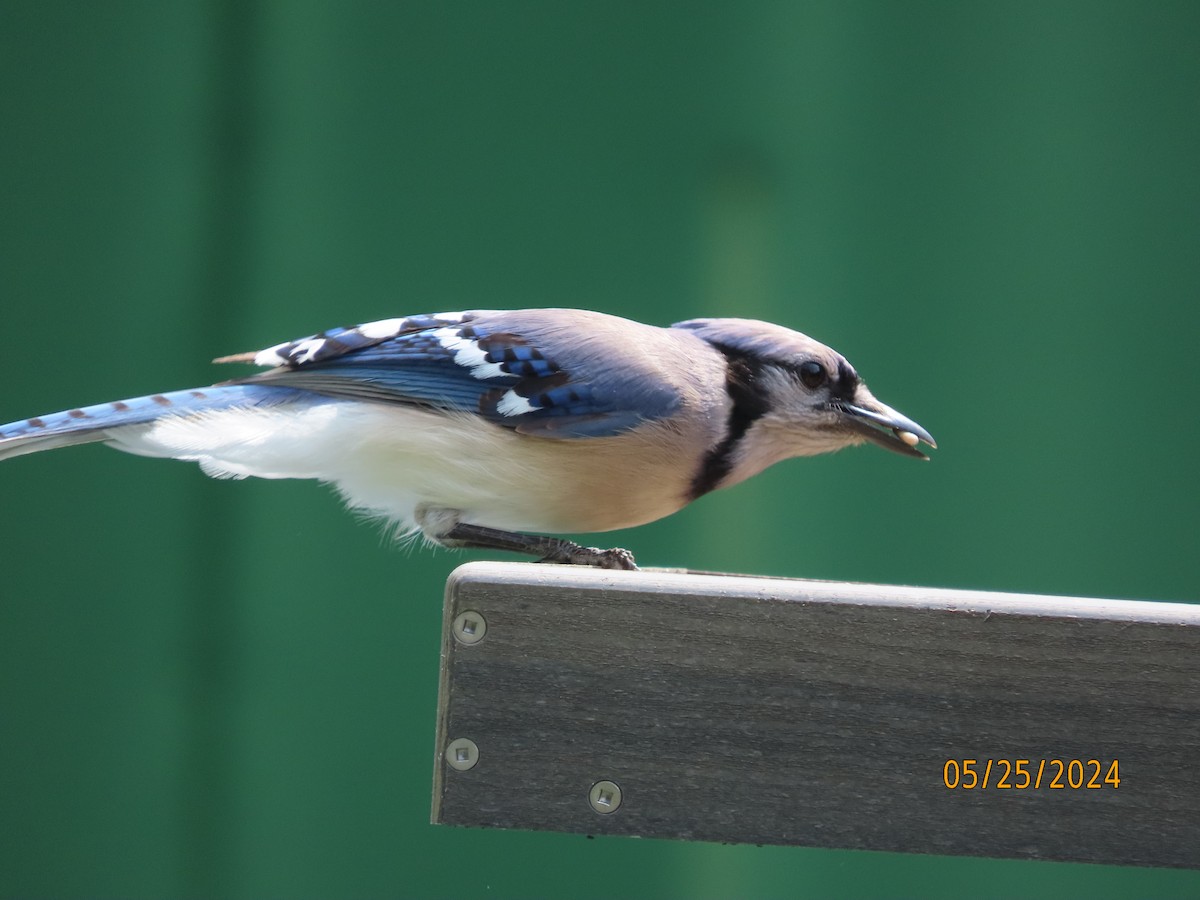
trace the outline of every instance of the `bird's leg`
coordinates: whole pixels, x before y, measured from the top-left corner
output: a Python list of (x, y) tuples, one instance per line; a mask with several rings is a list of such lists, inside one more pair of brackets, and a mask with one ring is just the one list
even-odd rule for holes
[(577, 565), (585, 565), (608, 569), (637, 570), (633, 555), (627, 550), (616, 548), (604, 550), (592, 547), (585, 547), (568, 540), (546, 536), (512, 532), (459, 522), (434, 538), (449, 547), (505, 550), (539, 557), (538, 561)]

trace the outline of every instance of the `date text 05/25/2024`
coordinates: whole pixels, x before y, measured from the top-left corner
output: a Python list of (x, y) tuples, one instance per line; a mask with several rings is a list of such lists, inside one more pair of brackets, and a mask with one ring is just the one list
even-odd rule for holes
[(947, 759), (943, 768), (943, 784), (947, 789), (956, 790), (1012, 789), (1017, 790), (1044, 789), (1118, 789), (1120, 784), (1119, 760), (1042, 758), (1038, 759), (1008, 758), (982, 759)]

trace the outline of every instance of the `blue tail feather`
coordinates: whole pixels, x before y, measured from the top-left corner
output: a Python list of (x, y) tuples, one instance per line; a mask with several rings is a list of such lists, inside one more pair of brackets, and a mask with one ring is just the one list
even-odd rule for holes
[(255, 406), (295, 400), (302, 392), (294, 389), (256, 385), (221, 385), (145, 396), (72, 409), (17, 421), (0, 427), (0, 460), (39, 451), (77, 444), (107, 440), (106, 433), (112, 429), (150, 423), (166, 416), (185, 415), (240, 406)]

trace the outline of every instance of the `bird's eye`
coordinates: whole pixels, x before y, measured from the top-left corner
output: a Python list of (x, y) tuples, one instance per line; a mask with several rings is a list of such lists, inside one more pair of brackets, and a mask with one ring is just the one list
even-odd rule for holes
[(827, 381), (827, 374), (825, 368), (820, 363), (813, 361), (806, 361), (799, 366), (800, 381), (810, 390), (814, 390), (822, 386)]

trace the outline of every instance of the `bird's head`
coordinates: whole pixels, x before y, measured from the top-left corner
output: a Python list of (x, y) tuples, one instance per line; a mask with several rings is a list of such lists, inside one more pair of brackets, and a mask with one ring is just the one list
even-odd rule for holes
[(828, 452), (868, 441), (905, 456), (928, 459), (918, 444), (937, 447), (933, 437), (919, 424), (876, 399), (850, 363), (836, 351), (800, 333), (772, 324), (749, 319), (693, 319), (673, 326), (690, 330), (721, 352), (728, 361), (727, 389), (731, 399), (730, 432), (740, 432), (733, 447), (728, 484), (746, 477), (782, 459)]

